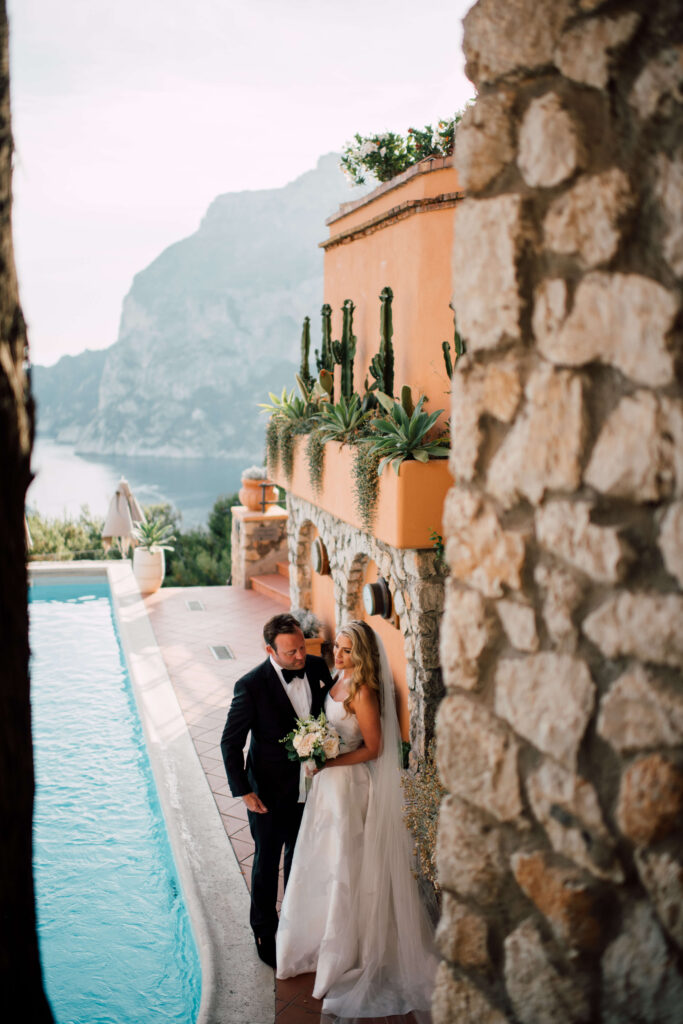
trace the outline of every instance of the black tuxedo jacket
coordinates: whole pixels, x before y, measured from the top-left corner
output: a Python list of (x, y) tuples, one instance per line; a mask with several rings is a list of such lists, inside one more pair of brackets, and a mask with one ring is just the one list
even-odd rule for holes
[[(251, 792), (257, 793), (267, 808), (287, 802), (297, 803), (299, 787), (299, 763), (289, 760), (286, 746), (279, 741), (295, 727), (297, 715), (284, 690), (282, 684), (269, 658), (237, 681), (222, 736), (221, 749), (232, 796), (242, 796)], [(305, 670), (312, 696), (311, 713), (316, 717), (323, 708), (325, 696), (332, 684), (330, 672), (323, 658), (308, 655), (306, 659)], [(243, 752), (247, 736), (251, 730), (251, 740), (245, 768)]]

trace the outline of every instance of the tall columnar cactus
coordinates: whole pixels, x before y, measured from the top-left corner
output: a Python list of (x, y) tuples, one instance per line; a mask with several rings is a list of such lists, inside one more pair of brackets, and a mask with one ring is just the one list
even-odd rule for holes
[(310, 343), (310, 317), (305, 317), (303, 323), (301, 339), (301, 361), (299, 374), (306, 387), (310, 389), (314, 383), (314, 379), (311, 375), (309, 365)]
[(331, 316), (332, 312), (331, 307), (327, 302), (321, 307), (322, 329), (322, 342), (320, 352), (316, 348), (315, 352), (316, 360), (316, 367), (319, 372), (323, 369), (333, 373), (335, 359), (332, 351), (331, 328)]
[(355, 306), (351, 299), (345, 299), (342, 309), (343, 314), (342, 335), (341, 341), (332, 341), (332, 349), (335, 362), (341, 365), (341, 394), (349, 400), (354, 390), (353, 370), (357, 339), (353, 334), (353, 313)]
[(374, 383), (370, 386), (370, 390), (378, 389), (389, 396), (393, 395), (394, 379), (394, 354), (392, 341), (393, 331), (392, 305), (393, 297), (393, 290), (388, 286), (382, 290), (379, 297), (381, 302), (380, 317), (380, 344), (379, 353), (373, 357), (369, 368), (371, 375), (375, 378)]
[(453, 375), (453, 365), (450, 348), (450, 342), (446, 340), (442, 342), (442, 349), (446, 372), (446, 373), (450, 381)]
[[(456, 362), (458, 357), (464, 354), (466, 350), (465, 343), (457, 328), (455, 311), (451, 303), (454, 316), (454, 347)], [(450, 342), (446, 341), (441, 343), (446, 371), (449, 380), (453, 377), (454, 365), (450, 349)]]

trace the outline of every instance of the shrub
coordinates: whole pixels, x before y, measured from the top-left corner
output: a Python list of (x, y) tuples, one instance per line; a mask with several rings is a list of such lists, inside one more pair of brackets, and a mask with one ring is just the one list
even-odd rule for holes
[(52, 560), (61, 561), (91, 559), (120, 558), (120, 552), (112, 550), (107, 557), (102, 542), (102, 531), (104, 519), (92, 516), (87, 505), (83, 505), (76, 520), (66, 516), (52, 519), (42, 517), (38, 512), (28, 512), (27, 519), (32, 540), (32, 547), (29, 553), (29, 560)]
[(352, 184), (364, 185), (369, 174), (381, 183), (389, 180), (420, 161), (430, 156), (441, 157), (449, 155), (453, 152), (456, 127), (465, 110), (459, 112), (452, 118), (439, 121), (435, 130), (430, 124), (421, 129), (409, 128), (406, 136), (392, 132), (388, 132), (366, 136), (355, 134), (353, 143), (346, 143), (340, 162), (343, 171)]

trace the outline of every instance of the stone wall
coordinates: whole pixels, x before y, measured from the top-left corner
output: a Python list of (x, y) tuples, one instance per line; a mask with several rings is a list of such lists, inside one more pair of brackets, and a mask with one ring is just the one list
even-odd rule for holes
[(444, 601), (444, 585), (433, 550), (397, 549), (346, 523), (304, 500), (288, 494), (289, 528), (290, 593), (293, 607), (311, 608), (311, 546), (316, 529), (327, 550), (335, 594), (336, 622), (342, 624), (352, 618), (363, 618), (362, 589), (365, 568), (371, 559), (376, 564), (379, 572), (388, 582), (404, 639), (410, 718), (411, 759), (423, 755), (426, 743), (433, 734), (435, 713), (443, 694), (442, 674), (439, 665), (439, 627)]
[(680, 2), (573, 0), (479, 0), (464, 20), (467, 69), (480, 94), (457, 134), (456, 161), (467, 196), (456, 216), (453, 305), (469, 352), (456, 369), (453, 388), (454, 477), (444, 517), (450, 576), (441, 644), (446, 695), (437, 718), (438, 757), (448, 793), (439, 816), (438, 867), (445, 898), (439, 936), (442, 961), (434, 1002), (435, 1024), (497, 1022), (670, 1022), (683, 1020), (683, 859), (681, 854), (683, 790), (683, 408), (681, 383), (683, 234), (683, 7)]
[(277, 562), (287, 560), (287, 512), (278, 507), (272, 507), (263, 512), (254, 512), (243, 506), (236, 506), (231, 509), (232, 516), (231, 531), (231, 581), (233, 586), (248, 588), (252, 577), (277, 572)]

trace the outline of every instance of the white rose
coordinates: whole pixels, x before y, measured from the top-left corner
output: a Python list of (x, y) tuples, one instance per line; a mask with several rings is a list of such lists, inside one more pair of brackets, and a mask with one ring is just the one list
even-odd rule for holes
[(311, 754), (315, 745), (315, 736), (310, 733), (301, 738), (301, 741), (298, 747), (295, 746), (296, 751), (301, 758), (306, 758)]
[(296, 734), (292, 740), (293, 745), (296, 752), (299, 753), (300, 748), (303, 738), (300, 734)]
[(339, 752), (339, 738), (335, 736), (331, 736), (323, 741), (322, 748), (326, 758), (335, 758)]

